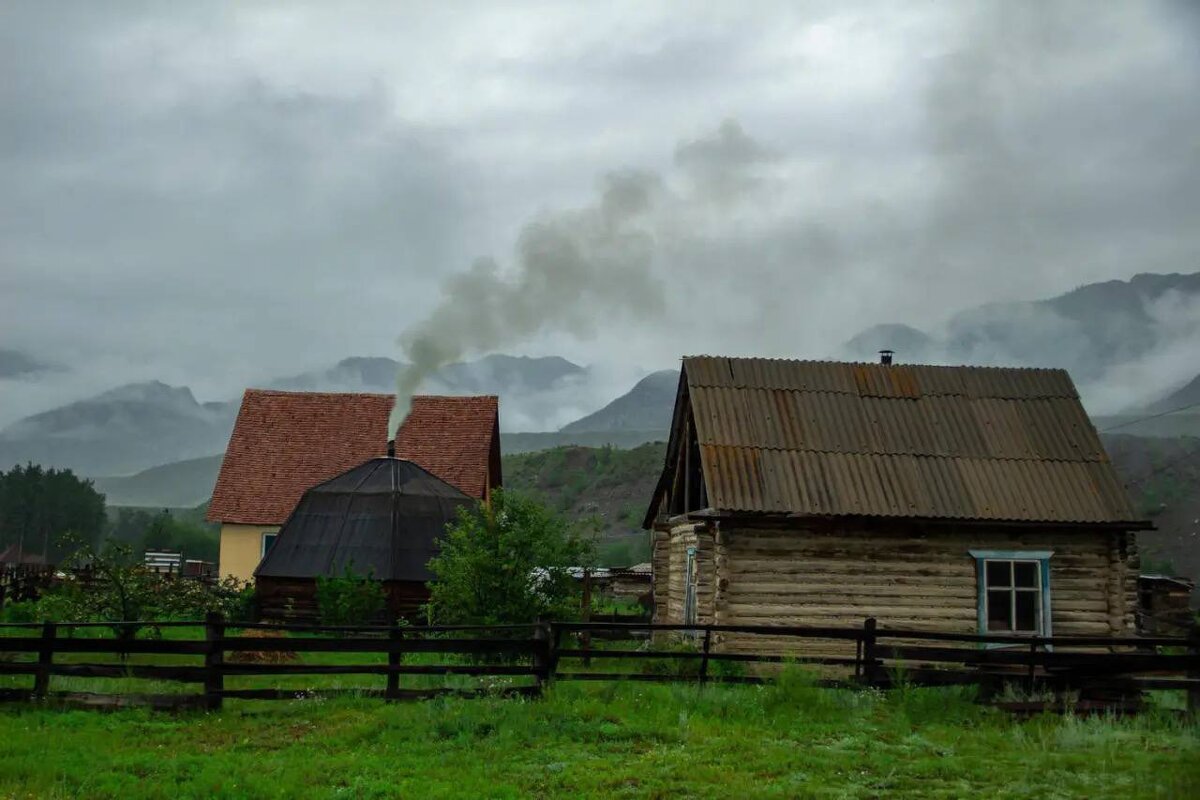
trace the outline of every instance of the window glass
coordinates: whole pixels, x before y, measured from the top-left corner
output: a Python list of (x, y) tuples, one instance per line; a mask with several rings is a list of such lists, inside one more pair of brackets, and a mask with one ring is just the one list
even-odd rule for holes
[(276, 533), (264, 533), (262, 536), (261, 551), (261, 556), (265, 556), (269, 551), (275, 542), (277, 535)]
[(1020, 587), (1025, 587), (1036, 588), (1039, 584), (1039, 564), (1036, 562), (1023, 562), (1019, 561), (1013, 563), (1015, 581), (1014, 585)]
[(1011, 573), (1012, 565), (1010, 561), (986, 561), (986, 573), (987, 585), (990, 587), (1007, 587), (1012, 585)]
[(1038, 618), (1040, 593), (1036, 591), (1019, 591), (1015, 593), (1016, 609), (1016, 621), (1015, 630), (1022, 632), (1035, 632), (1039, 630)]
[(987, 594), (987, 631), (1010, 631), (1012, 615), (1011, 602), (1011, 596), (1009, 590), (990, 590)]

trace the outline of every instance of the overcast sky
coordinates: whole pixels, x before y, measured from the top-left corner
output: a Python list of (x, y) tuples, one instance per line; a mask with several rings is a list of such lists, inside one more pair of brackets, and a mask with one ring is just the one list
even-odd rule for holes
[(122, 3), (6, 2), (0, 16), (0, 343), (70, 369), (40, 386), (6, 381), (0, 423), (48, 403), (151, 377), (191, 386), (202, 400), (236, 396), (244, 386), (358, 355), (402, 355), (397, 337), (431, 313), (444, 281), (490, 255), (501, 278), (522, 268), (517, 245), (528, 222), (554, 223), (598, 206), (608, 173), (635, 171), (658, 198), (635, 222), (646, 242), (645, 302), (578, 309), (582, 325), (554, 325), (502, 350), (648, 368), (674, 366), (683, 352), (821, 357), (868, 324), (895, 321), (929, 327), (964, 307), (991, 300), (1044, 297), (1085, 283), (1148, 271), (1195, 271), (1200, 263), (1200, 17), (1193, 3), (624, 3)]

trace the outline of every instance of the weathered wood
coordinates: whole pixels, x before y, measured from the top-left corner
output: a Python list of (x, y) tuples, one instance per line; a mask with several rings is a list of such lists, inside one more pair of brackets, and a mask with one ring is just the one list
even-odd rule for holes
[(549, 624), (540, 624), (534, 628), (532, 653), (533, 669), (538, 687), (543, 687), (551, 678), (550, 666), (551, 662), (550, 646), (551, 630)]
[(407, 635), (399, 640), (354, 637), (338, 638), (299, 638), (271, 639), (227, 637), (221, 643), (225, 651), (243, 651), (338, 652), (376, 653), (398, 652), (403, 653), (473, 653), (524, 655), (532, 654), (535, 646), (531, 640), (507, 639), (456, 639), (444, 638), (418, 639)]
[(389, 630), (389, 638), (394, 646), (388, 651), (388, 665), (385, 695), (388, 699), (396, 699), (400, 698), (399, 669), (402, 659), (401, 642), (403, 638), (403, 631), (398, 627), (394, 627)]
[[(436, 665), (375, 664), (371, 665), (261, 664), (242, 664), (226, 663), (222, 669), (224, 676), (273, 675), (421, 675), (512, 676), (536, 675), (535, 667), (524, 665), (470, 665), (466, 664)], [(400, 687), (396, 686), (395, 691), (400, 691)]]
[(89, 678), (134, 678), (195, 683), (204, 683), (207, 672), (206, 667), (188, 666), (135, 665), (129, 664), (56, 664), (51, 669), (51, 674), (65, 676)]
[(862, 665), (855, 671), (868, 683), (874, 682), (879, 662), (877, 650), (877, 620), (873, 618), (868, 618), (864, 621), (861, 642)]
[(56, 642), (57, 625), (52, 622), (44, 622), (42, 629), (41, 645), (39, 651), (38, 664), (34, 686), (34, 696), (43, 700), (48, 694)]
[(219, 710), (222, 705), (224, 649), (223, 645), (224, 633), (224, 618), (217, 612), (209, 612), (205, 624), (207, 649), (205, 660), (204, 692), (206, 709), (212, 711)]

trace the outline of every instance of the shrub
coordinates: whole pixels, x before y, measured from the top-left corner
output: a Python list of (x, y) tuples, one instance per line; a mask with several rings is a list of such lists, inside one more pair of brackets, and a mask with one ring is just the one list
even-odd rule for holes
[(495, 624), (532, 622), (538, 618), (574, 619), (579, 613), (579, 586), (570, 573), (570, 568), (591, 565), (592, 546), (576, 528), (529, 497), (497, 489), (489, 505), (462, 510), (441, 541), (441, 553), (428, 564), (435, 577), (430, 586), (429, 617), (441, 624)]
[(316, 595), (319, 615), (322, 623), (329, 625), (356, 625), (369, 624), (382, 616), (386, 608), (386, 596), (380, 583), (369, 576), (360, 576), (354, 573), (351, 566), (347, 565), (343, 574), (339, 576), (317, 578)]

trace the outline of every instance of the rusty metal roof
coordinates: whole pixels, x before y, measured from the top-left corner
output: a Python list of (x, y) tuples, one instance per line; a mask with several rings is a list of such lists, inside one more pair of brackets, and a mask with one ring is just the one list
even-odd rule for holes
[[(711, 508), (727, 512), (881, 516), (1059, 523), (1140, 523), (1068, 376), (1064, 370), (892, 365), (710, 357), (684, 358), (681, 388), (693, 413), (705, 484)], [(662, 481), (654, 505), (669, 482)]]

